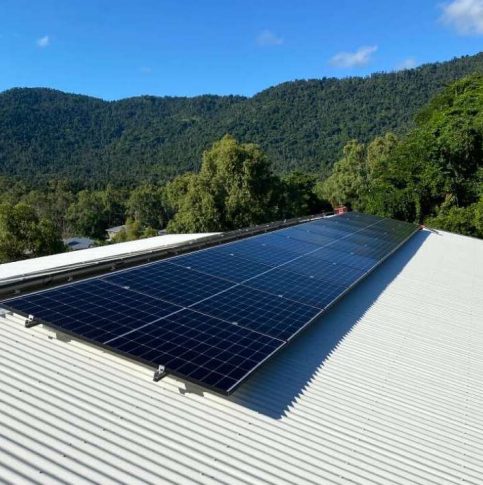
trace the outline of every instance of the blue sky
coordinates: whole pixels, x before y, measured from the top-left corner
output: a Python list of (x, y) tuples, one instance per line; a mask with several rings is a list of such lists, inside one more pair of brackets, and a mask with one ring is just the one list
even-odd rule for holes
[(289, 80), (333, 76), (364, 75), (377, 71), (389, 71), (483, 51), (483, 0), (407, 0), (400, 2), (389, 0), (183, 0), (0, 0), (0, 90), (21, 86), (43, 86), (110, 99), (146, 94), (160, 95), (235, 94), (251, 95), (270, 86)]

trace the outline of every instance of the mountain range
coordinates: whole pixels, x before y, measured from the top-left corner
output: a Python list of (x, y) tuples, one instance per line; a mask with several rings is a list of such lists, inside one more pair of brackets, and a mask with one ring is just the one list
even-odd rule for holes
[(409, 128), (416, 113), (435, 94), (450, 82), (474, 72), (483, 72), (483, 52), (475, 55), (456, 58), (446, 62), (426, 64), (418, 68), (386, 73), (376, 73), (367, 77), (330, 78), (290, 81), (267, 89), (252, 97), (207, 95), (195, 97), (167, 97), (143, 96), (111, 101), (44, 88), (16, 88), (0, 93), (0, 174), (21, 179), (33, 185), (42, 184), (52, 179), (67, 178), (82, 187), (99, 187), (109, 183), (121, 186), (132, 186), (144, 181), (163, 182), (184, 171), (196, 169), (200, 164), (202, 152), (227, 132), (242, 141), (260, 144), (272, 162), (275, 171), (282, 173), (296, 169), (311, 172), (326, 172), (339, 157), (344, 143), (355, 138), (364, 142), (388, 131), (403, 133)]

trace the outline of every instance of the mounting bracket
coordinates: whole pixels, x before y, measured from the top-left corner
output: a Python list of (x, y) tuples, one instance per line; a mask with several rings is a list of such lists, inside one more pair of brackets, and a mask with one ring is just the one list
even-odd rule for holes
[(159, 365), (158, 369), (154, 372), (153, 381), (156, 382), (157, 382), (161, 379), (167, 375), (167, 372), (164, 365)]
[(33, 315), (29, 315), (25, 321), (25, 326), (26, 328), (30, 328), (39, 324), (40, 324), (40, 322), (36, 320), (35, 320)]

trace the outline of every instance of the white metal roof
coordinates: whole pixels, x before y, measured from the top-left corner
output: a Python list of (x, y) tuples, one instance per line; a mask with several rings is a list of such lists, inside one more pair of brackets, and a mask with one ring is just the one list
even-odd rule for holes
[(170, 234), (103, 246), (68, 252), (47, 256), (8, 263), (0, 265), (0, 282), (4, 282), (41, 273), (46, 273), (58, 270), (62, 268), (77, 266), (98, 261), (152, 251), (162, 248), (176, 246), (183, 243), (215, 235), (219, 233), (198, 233), (196, 234)]
[(229, 399), (187, 386), (170, 376), (155, 384), (151, 370), (75, 341), (65, 342), (41, 326), (27, 329), (15, 318), (0, 319), (0, 481), (12, 482), (185, 483), (339, 483), (406, 484), (483, 483), (483, 241), (445, 233), (422, 231), (342, 300), (331, 311), (261, 369)]

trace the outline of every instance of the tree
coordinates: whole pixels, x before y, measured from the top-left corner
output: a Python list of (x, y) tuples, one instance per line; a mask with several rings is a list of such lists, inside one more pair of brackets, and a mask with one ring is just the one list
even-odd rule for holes
[(106, 229), (111, 226), (123, 224), (125, 208), (124, 203), (124, 196), (123, 192), (108, 185), (105, 190), (97, 191), (82, 190), (77, 195), (76, 201), (69, 206), (66, 217), (69, 227), (70, 234), (85, 236), (100, 239), (104, 239)]
[(157, 230), (153, 228), (148, 226), (143, 228), (139, 221), (128, 219), (126, 223), (124, 228), (112, 238), (112, 242), (115, 243), (131, 241), (157, 236), (158, 234)]
[(71, 190), (69, 183), (63, 180), (51, 180), (46, 189), (39, 189), (31, 191), (21, 198), (28, 205), (35, 206), (38, 217), (49, 219), (64, 236), (68, 231), (68, 225), (66, 219), (67, 208), (74, 202), (75, 197)]
[(343, 158), (334, 164), (333, 172), (325, 181), (318, 186), (317, 193), (322, 197), (330, 201), (333, 206), (346, 205), (355, 209), (360, 209), (362, 199), (364, 194), (367, 189), (368, 179), (368, 170), (365, 145), (360, 143), (356, 140), (352, 140), (343, 148)]
[(142, 185), (132, 190), (126, 205), (126, 212), (129, 217), (137, 222), (143, 227), (148, 227), (160, 229), (164, 226), (166, 219), (166, 213), (163, 190), (152, 185)]
[(124, 191), (115, 188), (109, 183), (106, 188), (98, 192), (100, 198), (102, 202), (107, 224), (107, 227), (115, 226), (123, 223), (126, 208), (125, 207), (125, 203), (126, 195)]
[(317, 176), (304, 173), (300, 171), (293, 171), (282, 178), (281, 185), (279, 190), (280, 194), (280, 217), (285, 218), (290, 218), (319, 213), (325, 210), (330, 210), (330, 204), (326, 201), (322, 199), (315, 193), (315, 189), (317, 182)]
[[(213, 145), (211, 149), (204, 152), (201, 168), (199, 174), (192, 174), (179, 181), (172, 182), (166, 191), (171, 194), (170, 201), (172, 206), (179, 209), (168, 225), (169, 232), (198, 232), (231, 230), (271, 220), (278, 211), (276, 200), (277, 178), (272, 175), (269, 163), (264, 153), (255, 144), (240, 144), (232, 137), (227, 135)], [(177, 185), (184, 189), (177, 198), (172, 190)]]
[(456, 82), (449, 86), (433, 99), (421, 112), (416, 119), (417, 126), (404, 138), (397, 151), (394, 163), (395, 180), (401, 189), (406, 189), (414, 193), (417, 210), (416, 217), (418, 221), (439, 212), (439, 208), (464, 207), (478, 200), (479, 185), (478, 170), (482, 167), (483, 153), (483, 75), (476, 74)]
[[(426, 218), (425, 223), (428, 227), (439, 229), (475, 237), (483, 237), (483, 233), (480, 220), (482, 214), (478, 212), (478, 204), (476, 203), (466, 207), (459, 207), (455, 206), (442, 210), (437, 216)], [(481, 208), (482, 202), (480, 201), (479, 205)]]
[(115, 243), (130, 241), (136, 240), (140, 238), (142, 234), (142, 229), (140, 223), (131, 219), (127, 219), (126, 223), (124, 228), (112, 238), (112, 242)]
[(24, 203), (20, 203), (16, 205), (6, 204), (0, 205), (0, 259), (1, 263), (27, 258), (47, 255), (62, 252), (65, 248), (61, 239), (60, 233), (52, 222), (46, 219), (39, 219), (39, 218), (34, 208)]
[(476, 209), (470, 208), (477, 203), (481, 191), (483, 166), (483, 75), (477, 74), (461, 80), (447, 87), (424, 108), (416, 119), (416, 126), (401, 140), (390, 134), (374, 139), (367, 147), (355, 141), (349, 143), (344, 149), (344, 157), (334, 165), (333, 173), (316, 188), (335, 205), (343, 203), (356, 209), (382, 216), (399, 218), (404, 220), (421, 222), (427, 218), (435, 225), (467, 234), (477, 234), (475, 218)]
[(242, 142), (251, 141), (260, 145), (272, 162), (276, 173), (286, 173), (291, 170), (314, 171), (322, 164), (330, 168), (339, 157), (346, 141), (354, 138), (364, 143), (389, 130), (403, 133), (411, 126), (414, 115), (431, 97), (449, 83), (463, 76), (483, 69), (483, 52), (475, 55), (391, 73), (376, 73), (371, 76), (301, 80), (283, 83), (265, 90), (252, 97), (230, 96), (199, 96), (192, 98), (142, 96), (116, 101), (108, 101), (46, 89), (13, 89), (0, 93), (0, 131), (1, 173), (21, 178), (30, 183), (33, 174), (38, 185), (48, 181), (54, 173), (79, 184), (78, 189), (96, 190), (110, 183), (125, 187), (133, 187), (141, 182), (162, 183), (188, 170), (197, 170), (203, 149), (229, 131)]
[(99, 192), (93, 192), (84, 190), (78, 193), (76, 202), (70, 205), (67, 212), (67, 218), (72, 234), (96, 238), (104, 238), (109, 222), (109, 218), (105, 206), (105, 202)]

